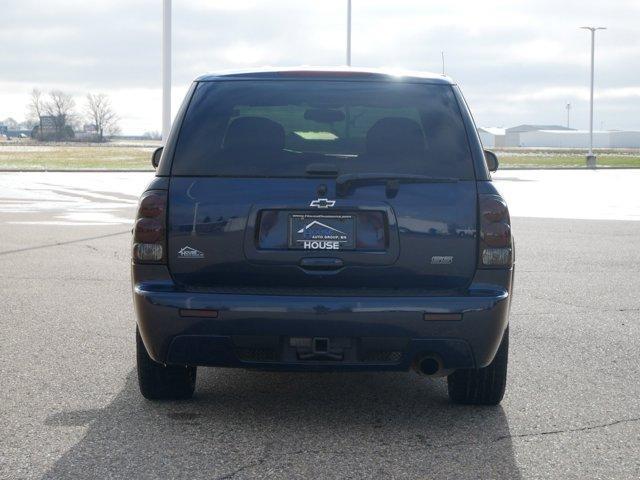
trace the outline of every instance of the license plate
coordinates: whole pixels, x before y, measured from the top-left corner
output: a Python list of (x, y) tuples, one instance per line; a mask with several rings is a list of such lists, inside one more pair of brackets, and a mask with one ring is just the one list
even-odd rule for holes
[(347, 250), (354, 249), (355, 243), (355, 220), (353, 215), (327, 214), (290, 214), (289, 221), (289, 248), (293, 249), (314, 250)]

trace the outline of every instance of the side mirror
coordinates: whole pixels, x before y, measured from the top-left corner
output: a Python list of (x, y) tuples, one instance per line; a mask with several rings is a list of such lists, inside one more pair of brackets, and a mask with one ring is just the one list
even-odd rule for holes
[(490, 172), (494, 172), (497, 171), (499, 164), (498, 158), (494, 152), (488, 150), (484, 150), (485, 161)]
[(163, 147), (158, 147), (160, 148), (155, 149), (152, 155), (151, 163), (155, 170), (157, 168), (159, 164), (163, 149)]

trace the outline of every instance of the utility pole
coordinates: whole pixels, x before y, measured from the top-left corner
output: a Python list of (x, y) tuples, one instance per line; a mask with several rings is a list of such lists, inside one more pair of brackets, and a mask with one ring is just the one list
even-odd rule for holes
[(441, 51), (442, 67), (442, 74), (444, 77), (445, 73), (445, 60), (444, 51)]
[(170, 131), (171, 123), (171, 17), (172, 11), (171, 0), (163, 0), (163, 16), (162, 39), (162, 140), (165, 145)]
[(567, 116), (567, 120), (566, 124), (567, 128), (570, 128), (570, 112), (571, 108), (572, 108), (570, 103), (568, 103), (566, 104)]
[(346, 65), (351, 67), (351, 22), (352, 24), (351, 17), (351, 13), (352, 9), (351, 0), (347, 0), (347, 33), (346, 56)]
[(590, 82), (590, 121), (589, 125), (590, 137), (589, 151), (586, 157), (586, 161), (587, 167), (594, 168), (596, 167), (596, 157), (593, 151), (593, 109), (594, 87), (594, 62), (595, 40), (595, 34), (596, 30), (603, 30), (607, 27), (598, 27), (584, 26), (580, 29), (585, 29), (591, 31), (591, 59)]

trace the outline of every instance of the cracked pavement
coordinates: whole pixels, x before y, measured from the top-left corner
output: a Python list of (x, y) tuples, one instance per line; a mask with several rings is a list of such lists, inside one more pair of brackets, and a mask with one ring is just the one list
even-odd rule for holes
[[(134, 323), (128, 271), (129, 231), (125, 224), (49, 225), (5, 223), (16, 218), (16, 212), (0, 213), (0, 289), (2, 301), (0, 347), (0, 479), (188, 478), (193, 479), (302, 478), (453, 478), (498, 478), (625, 479), (640, 476), (640, 222), (624, 221), (513, 218), (517, 249), (516, 283), (511, 318), (511, 354), (507, 395), (501, 406), (492, 408), (449, 405), (444, 379), (424, 379), (413, 373), (278, 374), (224, 369), (200, 369), (195, 399), (184, 402), (151, 403), (140, 398), (135, 378)], [(121, 207), (118, 215), (132, 216), (132, 207)], [(46, 212), (30, 214), (32, 218), (48, 218)]]

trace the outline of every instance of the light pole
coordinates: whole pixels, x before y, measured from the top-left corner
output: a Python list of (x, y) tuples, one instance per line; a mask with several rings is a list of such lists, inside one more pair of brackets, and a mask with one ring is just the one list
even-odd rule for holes
[(166, 143), (170, 130), (171, 124), (171, 4), (171, 0), (163, 0), (163, 16), (162, 39), (162, 142)]
[(566, 104), (567, 116), (567, 129), (571, 128), (570, 127), (570, 116), (571, 104), (569, 103)]
[(584, 26), (580, 29), (585, 29), (591, 31), (591, 61), (590, 84), (590, 125), (589, 129), (590, 133), (590, 144), (589, 151), (586, 158), (587, 167), (595, 168), (596, 164), (596, 157), (593, 151), (593, 108), (594, 86), (594, 60), (595, 38), (595, 34), (596, 30), (603, 30), (607, 27), (596, 27)]
[(346, 65), (351, 67), (351, 9), (351, 0), (347, 0), (347, 34), (346, 57)]

